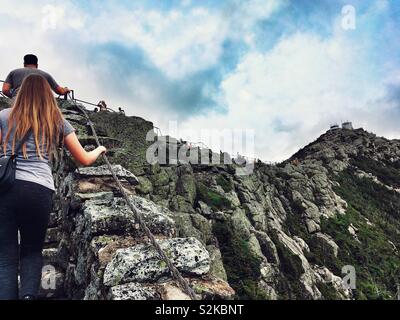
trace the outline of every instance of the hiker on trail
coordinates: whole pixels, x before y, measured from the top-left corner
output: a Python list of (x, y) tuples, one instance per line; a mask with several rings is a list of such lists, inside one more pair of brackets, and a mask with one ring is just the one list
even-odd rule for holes
[(2, 90), (4, 94), (10, 98), (15, 98), (22, 83), (25, 77), (32, 74), (38, 74), (44, 77), (48, 82), (52, 90), (57, 94), (61, 95), (65, 95), (69, 93), (71, 89), (60, 87), (51, 75), (39, 69), (38, 68), (38, 59), (35, 55), (29, 54), (24, 56), (24, 67), (11, 71), (3, 84)]
[[(9, 157), (13, 154), (17, 155), (16, 178), (9, 188), (3, 189), (0, 193), (0, 300), (12, 300), (20, 298), (26, 300), (33, 300), (37, 298), (41, 281), (42, 263), (42, 251), (50, 213), (53, 209), (52, 199), (55, 189), (50, 163), (57, 161), (56, 151), (59, 146), (65, 146), (80, 164), (88, 166), (95, 162), (102, 153), (106, 152), (106, 148), (101, 146), (87, 153), (78, 140), (74, 129), (69, 122), (65, 120), (58, 106), (47, 79), (38, 74), (31, 74), (24, 79), (12, 108), (5, 109), (0, 112), (0, 157), (5, 156)], [(21, 148), (17, 147), (21, 141), (26, 141)], [(18, 287), (18, 273), (20, 277), (20, 291)], [(18, 231), (21, 237), (18, 244)]]
[(104, 102), (103, 100), (99, 102), (97, 106), (99, 107), (100, 112), (103, 112), (108, 111), (107, 107), (107, 103), (106, 105), (105, 100)]
[(120, 114), (126, 115), (125, 114), (125, 112), (120, 106), (119, 109), (118, 109)]

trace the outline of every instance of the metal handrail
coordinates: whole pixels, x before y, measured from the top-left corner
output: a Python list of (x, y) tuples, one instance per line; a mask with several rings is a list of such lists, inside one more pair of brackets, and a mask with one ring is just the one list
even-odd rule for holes
[[(64, 95), (64, 99), (67, 100), (69, 98), (73, 101), (96, 107), (99, 107), (99, 105), (94, 103), (79, 99), (76, 98), (74, 90), (71, 90), (70, 95), (69, 97), (68, 94)], [(187, 141), (186, 143), (191, 145), (192, 149), (197, 147), (212, 150), (206, 144), (200, 141), (201, 142), (192, 143), (194, 142)], [(155, 129), (156, 133), (158, 136), (162, 136), (161, 128), (154, 126), (153, 125), (153, 129)], [(253, 161), (253, 162), (257, 160), (257, 158), (250, 157), (239, 155), (247, 161)], [(0, 96), (2, 96), (6, 98), (10, 98), (6, 96), (0, 91)], [(116, 111), (108, 107), (105, 109), (112, 111), (112, 112), (116, 112)], [(265, 163), (270, 163), (272, 164), (274, 162), (265, 161)], [(1, 83), (4, 83), (6, 81), (0, 80)], [(63, 96), (59, 95), (59, 99)]]

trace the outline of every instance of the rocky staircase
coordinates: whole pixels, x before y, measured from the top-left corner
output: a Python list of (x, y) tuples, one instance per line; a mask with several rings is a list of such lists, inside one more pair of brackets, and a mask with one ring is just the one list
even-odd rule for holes
[[(139, 227), (128, 207), (125, 203), (109, 171), (105, 165), (83, 168), (78, 168), (71, 159), (66, 151), (62, 151), (61, 160), (54, 169), (54, 173), (57, 189), (54, 208), (45, 241), (44, 260), (41, 294), (41, 298), (52, 299), (124, 300), (133, 299), (185, 299), (189, 298), (171, 277), (165, 262), (161, 260)], [(136, 194), (135, 187), (138, 183), (136, 176), (117, 163), (113, 166), (132, 202), (140, 209), (148, 226), (170, 258), (195, 291), (199, 298), (216, 299), (228, 299), (233, 297), (235, 291), (223, 280), (210, 275), (210, 254), (200, 241), (192, 237), (179, 237), (173, 217), (174, 213), (168, 209)], [(94, 148), (95, 143), (86, 120), (73, 106), (68, 104), (61, 107), (65, 116), (77, 130), (78, 138), (87, 150)], [(113, 151), (124, 151), (123, 143), (117, 139), (105, 136), (104, 131), (99, 141), (112, 151), (109, 155), (113, 163)]]

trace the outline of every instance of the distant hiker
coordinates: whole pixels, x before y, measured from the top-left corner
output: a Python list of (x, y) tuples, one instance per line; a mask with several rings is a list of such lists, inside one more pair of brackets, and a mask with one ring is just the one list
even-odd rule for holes
[(5, 81), (2, 89), (3, 93), (10, 98), (15, 98), (19, 90), (25, 77), (32, 74), (38, 74), (44, 77), (48, 82), (52, 90), (56, 93), (60, 95), (65, 95), (69, 93), (71, 89), (60, 87), (51, 75), (39, 69), (38, 68), (38, 59), (35, 55), (29, 54), (24, 56), (24, 68), (16, 69), (10, 72)]
[(96, 113), (100, 110), (96, 107), (94, 109), (95, 114)]
[[(79, 163), (83, 165), (91, 165), (107, 149), (102, 146), (90, 152), (85, 151), (76, 136), (75, 130), (63, 116), (51, 91), (51, 87), (44, 77), (38, 74), (33, 74), (26, 77), (23, 81), (12, 108), (5, 109), (0, 112), (0, 157), (6, 156), (10, 157), (15, 151), (17, 162), (16, 179), (9, 188), (0, 192), (0, 300), (14, 300), (20, 297), (25, 300), (33, 300), (37, 298), (41, 282), (42, 262), (42, 251), (50, 214), (53, 209), (52, 199), (55, 188), (50, 163), (56, 159), (56, 151), (58, 146), (65, 146)], [(28, 138), (20, 149), (15, 149), (24, 137)], [(20, 277), (20, 290), (18, 286), (18, 273)], [(20, 243), (18, 243), (18, 231), (20, 236)]]
[(291, 163), (292, 164), (296, 166), (299, 166), (300, 164), (300, 162), (298, 158), (296, 158), (292, 160)]
[(107, 103), (106, 105), (105, 100), (104, 102), (103, 100), (99, 102), (97, 106), (99, 107), (99, 111), (102, 112), (108, 111), (107, 110)]
[(120, 107), (119, 108), (119, 113), (123, 114), (124, 115), (125, 115), (125, 111)]

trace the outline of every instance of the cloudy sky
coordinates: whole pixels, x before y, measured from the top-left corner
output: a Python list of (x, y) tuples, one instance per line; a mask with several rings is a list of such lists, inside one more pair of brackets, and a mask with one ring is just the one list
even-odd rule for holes
[[(255, 155), (266, 161), (282, 161), (309, 142), (314, 140), (332, 124), (350, 119), (354, 125), (388, 138), (400, 138), (400, 0), (225, 0), (92, 1), (86, 0), (44, 1), (21, 0), (0, 0), (0, 78), (4, 79), (9, 70), (20, 66), (24, 53), (38, 54), (41, 68), (52, 73), (59, 83), (75, 89), (78, 97), (92, 101), (106, 100), (111, 107), (123, 106), (127, 114), (140, 116), (152, 121), (166, 133), (172, 131), (168, 121), (178, 121), (178, 131), (184, 139), (190, 130), (218, 129), (250, 129), (255, 131)], [(355, 22), (351, 19), (353, 15), (349, 5), (355, 9)]]

